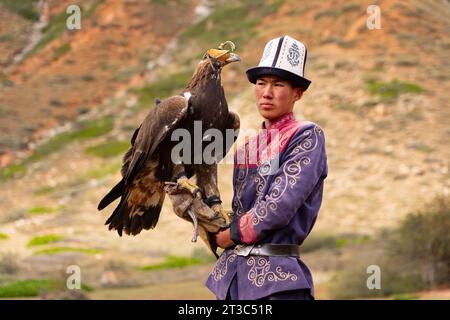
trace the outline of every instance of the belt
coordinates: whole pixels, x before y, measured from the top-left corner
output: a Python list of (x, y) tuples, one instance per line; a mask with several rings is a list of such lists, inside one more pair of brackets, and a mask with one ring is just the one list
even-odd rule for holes
[(263, 256), (293, 256), (300, 257), (299, 249), (299, 245), (281, 244), (275, 244), (265, 243), (267, 244), (238, 245), (234, 248), (233, 252), (240, 256), (256, 255)]

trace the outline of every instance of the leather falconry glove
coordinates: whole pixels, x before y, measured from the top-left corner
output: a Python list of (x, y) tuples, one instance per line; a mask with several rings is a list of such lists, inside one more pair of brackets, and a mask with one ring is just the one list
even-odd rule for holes
[[(183, 187), (176, 183), (170, 182), (166, 182), (164, 188), (171, 201), (173, 209), (176, 215), (185, 220), (191, 222), (194, 226), (194, 234), (192, 242), (196, 242), (198, 235), (202, 239), (215, 256), (218, 258), (217, 250), (217, 246), (212, 235), (217, 232), (228, 227), (225, 220), (221, 215), (214, 211), (205, 203), (201, 197), (193, 195), (190, 190)], [(229, 212), (230, 222), (232, 219), (232, 212)]]

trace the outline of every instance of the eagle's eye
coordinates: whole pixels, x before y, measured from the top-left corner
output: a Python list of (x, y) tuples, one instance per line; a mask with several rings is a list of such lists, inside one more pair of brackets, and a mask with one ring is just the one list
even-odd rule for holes
[(216, 60), (217, 61), (214, 61), (213, 65), (215, 69), (220, 69), (222, 65), (220, 61)]

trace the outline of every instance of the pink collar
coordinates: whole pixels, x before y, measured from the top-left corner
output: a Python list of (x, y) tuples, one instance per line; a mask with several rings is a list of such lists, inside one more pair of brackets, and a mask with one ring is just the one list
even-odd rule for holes
[(308, 121), (297, 122), (293, 113), (289, 112), (278, 118), (266, 129), (263, 121), (262, 128), (257, 135), (245, 139), (245, 143), (235, 149), (235, 165), (238, 167), (254, 167), (259, 166), (268, 159), (274, 159), (279, 154), (283, 152), (287, 146), (292, 136), (302, 127), (308, 123)]
[(295, 117), (292, 111), (287, 113), (279, 117), (266, 128), (264, 120), (262, 123), (261, 128), (264, 129), (270, 130), (273, 129), (280, 129), (286, 125), (287, 124), (293, 121), (296, 121)]

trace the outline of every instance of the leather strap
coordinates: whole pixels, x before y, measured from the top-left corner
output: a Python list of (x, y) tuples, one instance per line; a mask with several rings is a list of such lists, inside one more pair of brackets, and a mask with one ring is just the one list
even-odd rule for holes
[(293, 256), (298, 257), (300, 256), (299, 247), (298, 245), (282, 244), (267, 244), (240, 245), (235, 246), (234, 252), (238, 255), (243, 256), (253, 255), (262, 256)]
[(217, 196), (215, 195), (213, 195), (209, 197), (204, 200), (205, 203), (210, 207), (215, 204), (220, 204), (222, 203), (221, 199)]

